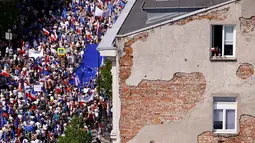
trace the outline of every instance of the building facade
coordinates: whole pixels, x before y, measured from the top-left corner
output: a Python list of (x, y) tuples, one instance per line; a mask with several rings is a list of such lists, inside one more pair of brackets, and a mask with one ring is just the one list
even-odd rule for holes
[[(115, 142), (144, 143), (216, 143), (220, 142), (229, 143), (255, 143), (255, 78), (254, 73), (255, 55), (255, 1), (251, 0), (241, 0), (239, 1), (226, 1), (200, 9), (196, 9), (166, 20), (161, 20), (151, 25), (121, 34), (120, 34), (129, 18), (124, 18), (120, 25), (114, 38), (113, 44), (112, 48), (104, 48), (103, 43), (98, 48), (101, 54), (111, 58), (113, 62), (113, 102), (114, 106), (113, 111), (114, 117), (113, 138)], [(132, 8), (127, 15), (132, 14)]]

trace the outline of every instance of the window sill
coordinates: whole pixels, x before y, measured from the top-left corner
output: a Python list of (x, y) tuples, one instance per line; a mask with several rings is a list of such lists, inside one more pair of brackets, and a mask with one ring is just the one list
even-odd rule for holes
[(235, 130), (213, 130), (213, 132), (212, 132), (214, 136), (216, 136), (229, 137), (236, 136), (237, 135), (237, 131)]
[(218, 131), (213, 131), (213, 133), (218, 134), (236, 134), (236, 131), (229, 131), (225, 130), (222, 130)]
[(223, 133), (217, 132), (213, 132), (212, 136), (213, 135), (215, 137), (226, 137), (226, 138), (230, 137), (234, 137), (238, 135), (237, 133)]
[(237, 61), (236, 57), (221, 57), (217, 56), (219, 57), (210, 57), (210, 61)]

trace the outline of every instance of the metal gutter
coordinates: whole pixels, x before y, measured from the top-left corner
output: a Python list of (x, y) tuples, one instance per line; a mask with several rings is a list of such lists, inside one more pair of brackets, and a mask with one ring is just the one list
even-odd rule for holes
[(180, 20), (194, 15), (204, 12), (220, 7), (225, 5), (238, 1), (236, 0), (230, 0), (232, 1), (225, 2), (217, 5), (202, 9), (192, 12), (176, 17), (167, 21), (162, 22), (151, 26), (147, 27), (131, 32), (130, 32), (126, 34), (120, 35), (116, 35), (116, 38), (126, 37), (127, 36), (135, 34), (141, 32), (154, 28), (164, 25), (169, 23), (174, 22), (178, 20)]
[(115, 39), (115, 37), (118, 33), (120, 29), (127, 17), (129, 13), (134, 5), (136, 1), (137, 0), (128, 0), (128, 2), (125, 7), (122, 11), (115, 23), (114, 23), (112, 28), (108, 29), (102, 40), (99, 44), (97, 48), (98, 51), (107, 50), (114, 50), (116, 49), (114, 45), (113, 44), (113, 43)]

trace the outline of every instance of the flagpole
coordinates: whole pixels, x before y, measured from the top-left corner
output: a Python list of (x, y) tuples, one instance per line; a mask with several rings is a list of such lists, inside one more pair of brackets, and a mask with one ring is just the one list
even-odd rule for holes
[(3, 124), (2, 120), (3, 120), (2, 108), (2, 104), (0, 107), (0, 115), (1, 113), (0, 118), (0, 126), (2, 129)]
[(97, 78), (98, 82), (98, 93), (100, 97), (100, 54), (98, 50), (98, 76), (97, 74), (98, 78), (97, 76), (98, 80)]

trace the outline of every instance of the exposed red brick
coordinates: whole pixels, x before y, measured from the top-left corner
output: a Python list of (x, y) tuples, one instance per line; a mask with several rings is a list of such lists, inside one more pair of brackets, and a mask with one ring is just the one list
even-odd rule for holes
[(131, 45), (138, 40), (146, 41), (148, 34), (144, 33), (137, 36), (125, 43), (125, 47), (123, 52), (124, 56), (120, 57), (120, 88), (121, 108), (120, 131), (122, 143), (126, 143), (126, 142), (134, 137), (142, 127), (148, 124), (161, 124), (170, 121), (174, 121), (178, 120), (183, 119), (186, 114), (195, 106), (197, 102), (203, 100), (203, 96), (206, 87), (206, 83), (205, 78), (202, 73), (197, 72), (188, 74), (189, 73), (175, 73), (172, 79), (168, 81), (158, 80), (142, 80), (138, 86), (129, 86), (126, 84), (126, 80), (131, 74), (131, 69), (133, 65), (133, 61), (132, 57), (133, 51)]
[(237, 77), (241, 78), (242, 79), (247, 79), (253, 76), (254, 74), (254, 66), (252, 64), (246, 63), (244, 63), (240, 65), (236, 73)]
[(204, 13), (192, 16), (189, 17), (174, 23), (177, 25), (184, 25), (192, 21), (197, 20), (207, 19), (208, 20), (215, 20), (219, 21), (224, 20), (227, 18), (228, 12), (230, 8), (223, 8), (225, 9), (217, 10), (207, 13)]
[(255, 16), (250, 17), (252, 18), (245, 18), (241, 17), (239, 18), (240, 22), (240, 28), (243, 33), (248, 33), (254, 31), (255, 23)]
[(254, 143), (255, 141), (255, 117), (248, 115), (242, 115), (240, 118), (239, 124), (240, 128), (240, 132), (236, 135), (228, 136), (218, 135), (213, 133), (209, 131), (205, 132), (198, 136), (198, 143)]

